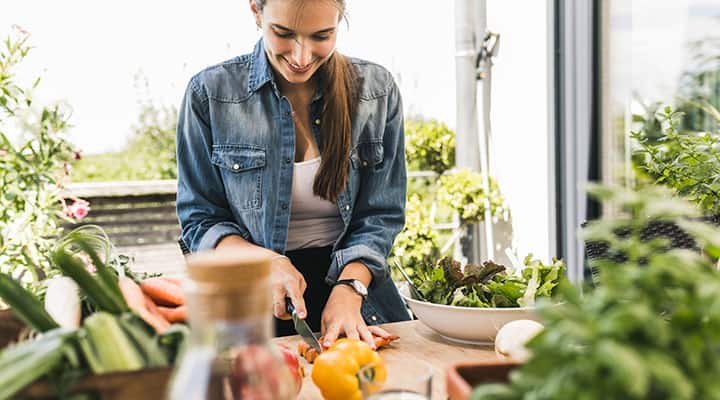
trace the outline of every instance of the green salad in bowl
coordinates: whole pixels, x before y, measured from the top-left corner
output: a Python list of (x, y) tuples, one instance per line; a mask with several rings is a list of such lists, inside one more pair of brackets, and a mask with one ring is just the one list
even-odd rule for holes
[(458, 261), (445, 257), (432, 264), (427, 264), (416, 269), (411, 281), (421, 296), (413, 296), (408, 287), (401, 286), (401, 293), (415, 316), (422, 322), (448, 340), (476, 344), (488, 344), (493, 342), (498, 330), (505, 324), (511, 321), (521, 319), (529, 319), (541, 322), (534, 311), (536, 300), (551, 297), (561, 281), (565, 279), (565, 266), (562, 260), (554, 259), (548, 265), (530, 255), (525, 258), (524, 268), (512, 269), (488, 260), (481, 265), (468, 264), (464, 266)]

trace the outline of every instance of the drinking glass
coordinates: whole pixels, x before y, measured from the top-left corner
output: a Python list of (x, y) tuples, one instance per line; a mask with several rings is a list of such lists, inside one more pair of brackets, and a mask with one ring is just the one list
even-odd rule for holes
[(434, 369), (429, 363), (419, 360), (409, 360), (400, 369), (387, 371), (387, 378), (384, 383), (374, 381), (374, 365), (369, 365), (360, 369), (359, 376), (360, 386), (365, 400), (430, 400), (432, 393), (432, 382), (434, 373)]

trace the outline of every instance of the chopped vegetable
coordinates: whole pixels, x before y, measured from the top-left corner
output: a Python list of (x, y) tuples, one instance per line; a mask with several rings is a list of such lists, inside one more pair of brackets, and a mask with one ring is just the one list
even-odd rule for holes
[[(298, 341), (298, 353), (309, 363), (313, 363), (319, 354), (317, 352), (312, 346), (303, 341)], [(392, 335), (388, 337), (382, 337), (373, 335), (374, 342), (375, 346), (378, 350), (382, 347), (384, 347), (390, 344), (395, 340), (399, 339), (399, 336), (395, 335)], [(324, 345), (324, 338), (322, 337), (318, 339), (324, 351), (330, 347)]]

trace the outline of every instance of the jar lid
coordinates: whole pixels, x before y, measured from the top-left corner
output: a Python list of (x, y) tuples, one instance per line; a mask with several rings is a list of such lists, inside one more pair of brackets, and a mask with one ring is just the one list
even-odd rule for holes
[(186, 257), (189, 278), (193, 281), (188, 287), (188, 302), (191, 312), (191, 326), (194, 318), (198, 321), (219, 320), (239, 320), (247, 318), (272, 315), (272, 296), (270, 288), (270, 274), (271, 256), (264, 249), (232, 250), (225, 249), (199, 252)]
[(195, 253), (186, 257), (189, 277), (198, 283), (232, 287), (252, 285), (269, 277), (270, 273), (271, 258), (267, 252), (249, 249), (240, 251), (236, 250), (214, 250)]

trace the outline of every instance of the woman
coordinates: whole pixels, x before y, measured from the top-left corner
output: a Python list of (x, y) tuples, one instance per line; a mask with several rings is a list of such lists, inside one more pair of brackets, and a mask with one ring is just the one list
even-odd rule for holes
[(345, 57), (335, 50), (338, 26), (344, 14), (345, 0), (250, 0), (250, 6), (262, 35), (253, 52), (205, 69), (190, 80), (180, 112), (177, 139), (179, 176), (177, 206), (182, 229), (181, 242), (192, 251), (216, 248), (237, 251), (260, 247), (272, 255), (273, 301), (277, 335), (295, 334), (284, 300), (289, 297), (301, 318), (306, 318), (313, 330), (322, 332), (328, 345), (341, 335), (364, 340), (373, 346), (372, 334), (386, 337), (388, 333), (373, 325), (408, 319), (407, 311), (390, 277), (386, 259), (395, 237), (404, 225), (406, 182), (403, 135), (403, 116), (400, 95), (390, 73), (378, 65)]

